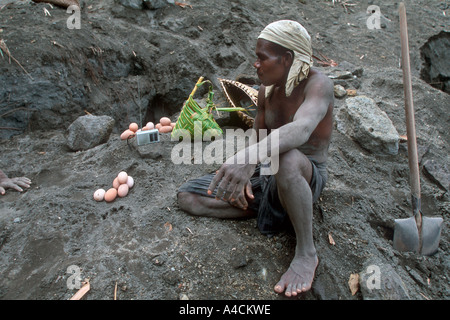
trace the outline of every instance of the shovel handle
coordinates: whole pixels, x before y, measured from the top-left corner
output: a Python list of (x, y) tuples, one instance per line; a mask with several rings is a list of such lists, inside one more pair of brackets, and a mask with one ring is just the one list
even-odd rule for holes
[(405, 6), (402, 1), (399, 5), (400, 29), (402, 60), (403, 82), (405, 101), (405, 109), (406, 119), (407, 135), (408, 155), (410, 174), (410, 183), (412, 196), (420, 200), (420, 182), (417, 147), (415, 125), (414, 110), (412, 88), (410, 62), (408, 38), (406, 11)]

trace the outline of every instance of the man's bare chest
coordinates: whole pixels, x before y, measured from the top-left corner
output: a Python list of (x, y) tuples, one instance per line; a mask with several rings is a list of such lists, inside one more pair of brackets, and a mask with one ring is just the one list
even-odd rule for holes
[(295, 115), (301, 105), (302, 101), (296, 101), (295, 103), (282, 101), (277, 102), (270, 102), (266, 103), (265, 110), (265, 124), (268, 129), (275, 129), (293, 121)]

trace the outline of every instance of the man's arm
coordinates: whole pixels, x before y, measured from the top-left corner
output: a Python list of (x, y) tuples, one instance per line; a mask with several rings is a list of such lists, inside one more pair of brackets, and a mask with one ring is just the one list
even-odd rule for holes
[[(228, 168), (226, 163), (222, 165), (220, 169), (216, 173), (208, 189), (208, 194), (212, 194), (217, 185), (219, 185), (216, 195), (216, 199), (226, 198), (233, 205), (245, 210), (248, 205), (246, 198), (246, 196), (252, 199), (254, 198), (251, 187), (250, 178), (253, 174), (256, 166), (256, 164), (249, 164), (250, 154), (244, 151), (249, 151), (249, 147), (258, 143), (259, 139), (259, 129), (266, 129), (265, 120), (265, 86), (261, 84), (258, 94), (257, 110), (254, 121), (251, 136), (249, 140), (249, 146), (241, 150), (244, 154), (247, 160), (242, 162), (238, 162), (232, 163), (239, 166), (229, 167)], [(238, 185), (231, 183), (228, 184), (228, 176), (240, 176), (240, 178), (248, 175), (248, 178), (245, 182), (243, 178)], [(240, 174), (234, 174), (233, 170), (244, 172), (244, 175)], [(226, 172), (225, 168), (230, 170)], [(233, 155), (230, 159), (234, 159)]]

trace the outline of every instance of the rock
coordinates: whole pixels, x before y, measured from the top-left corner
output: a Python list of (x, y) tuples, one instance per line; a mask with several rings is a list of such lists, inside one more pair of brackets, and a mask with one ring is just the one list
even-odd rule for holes
[(335, 85), (341, 85), (345, 88), (354, 87), (352, 88), (359, 89), (361, 84), (360, 78), (363, 76), (364, 70), (362, 67), (358, 67), (346, 61), (341, 61), (338, 66), (328, 70), (329, 69), (321, 70), (331, 79), (332, 79)]
[(143, 2), (146, 7), (151, 10), (154, 10), (162, 8), (168, 5), (169, 4), (173, 4), (176, 2), (173, 0), (144, 0)]
[(439, 186), (447, 191), (450, 190), (450, 173), (448, 169), (447, 162), (441, 162), (435, 159), (428, 159), (423, 163), (424, 172), (431, 180), (439, 185)]
[(410, 275), (415, 282), (423, 286), (426, 286), (426, 284), (422, 277), (420, 275), (416, 270), (412, 269), (408, 270), (407, 270)]
[(353, 75), (358, 77), (358, 78), (362, 77), (363, 73), (364, 73), (364, 69), (362, 68), (359, 68), (355, 69), (352, 73)]
[(349, 71), (335, 71), (328, 77), (331, 79), (352, 79), (353, 77), (352, 73)]
[(364, 70), (362, 67), (358, 67), (353, 64), (346, 61), (343, 61), (339, 63), (339, 65), (336, 69), (349, 72), (353, 75), (359, 77), (361, 77), (363, 74)]
[(323, 273), (318, 275), (316, 279), (313, 283), (312, 286), (312, 290), (314, 294), (318, 299), (323, 300), (338, 300), (339, 298), (337, 291), (336, 285), (334, 279), (327, 273)]
[(353, 89), (346, 89), (347, 95), (348, 96), (352, 96), (350, 97), (355, 96), (357, 95), (357, 90)]
[(67, 146), (73, 151), (78, 151), (87, 150), (103, 143), (107, 142), (112, 131), (115, 122), (114, 119), (108, 116), (99, 116), (88, 115), (80, 117), (71, 124), (68, 129)]
[(241, 255), (242, 256), (234, 257), (231, 263), (234, 269), (238, 269), (243, 268), (247, 266), (248, 262), (246, 257)]
[(376, 154), (380, 154), (397, 155), (399, 146), (399, 135), (392, 122), (384, 111), (378, 108), (374, 100), (366, 96), (348, 97), (345, 105), (339, 109), (336, 115), (337, 127), (338, 131), (349, 136), (360, 144), (363, 148), (367, 149)]
[(408, 291), (400, 276), (397, 273), (390, 265), (384, 263), (379, 259), (366, 261), (364, 270), (360, 274), (360, 279), (359, 288), (364, 300), (409, 300), (410, 298)]
[(341, 85), (335, 85), (334, 88), (334, 96), (337, 98), (342, 98), (346, 96), (347, 94), (347, 92), (345, 88)]
[(175, 270), (171, 268), (171, 269), (165, 272), (162, 276), (162, 280), (169, 285), (174, 286), (178, 285), (179, 284), (181, 279), (179, 273), (175, 271)]
[(143, 9), (143, 1), (141, 0), (120, 0), (120, 2), (123, 6), (134, 9), (139, 9), (137, 10)]
[(189, 300), (189, 297), (185, 294), (183, 293), (179, 295), (179, 299), (182, 300)]
[(352, 64), (346, 61), (342, 61), (338, 66), (331, 69), (326, 69), (322, 70), (329, 78), (333, 80), (334, 85), (342, 85), (345, 89), (349, 88), (353, 88), (358, 89), (361, 87), (361, 81), (357, 78), (361, 78), (364, 72), (364, 69), (360, 67), (359, 68)]

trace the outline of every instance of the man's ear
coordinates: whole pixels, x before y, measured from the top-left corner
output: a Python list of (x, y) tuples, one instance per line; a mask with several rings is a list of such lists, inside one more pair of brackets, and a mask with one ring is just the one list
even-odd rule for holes
[(293, 62), (294, 56), (292, 51), (291, 50), (287, 50), (283, 56), (285, 65), (285, 67), (289, 67), (290, 68)]

